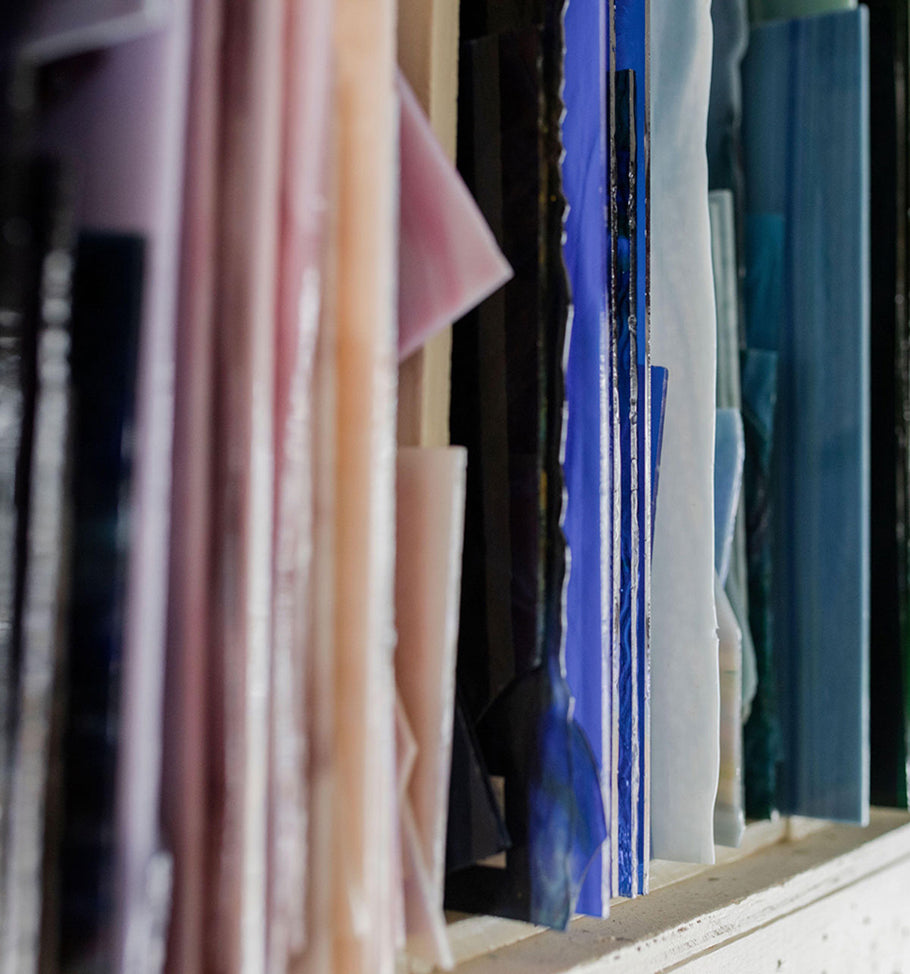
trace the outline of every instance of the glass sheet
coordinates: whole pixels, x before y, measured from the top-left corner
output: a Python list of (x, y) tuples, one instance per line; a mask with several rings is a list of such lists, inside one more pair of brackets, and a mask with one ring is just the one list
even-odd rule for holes
[(429, 123), (403, 75), (399, 71), (401, 184), (399, 198), (398, 355), (402, 360), (500, 286), (512, 273), (467, 189), (433, 133)]
[(866, 822), (869, 808), (868, 664), (869, 656), (869, 290), (868, 21), (865, 9), (754, 28), (744, 67), (744, 125), (748, 213), (783, 213), (785, 232), (782, 314), (779, 318), (779, 369), (775, 448), (770, 480), (773, 507), (771, 603), (774, 660), (780, 701), (783, 757), (778, 787), (781, 811), (848, 821)]
[(715, 430), (715, 468), (714, 472), (715, 530), (715, 570), (722, 586), (727, 580), (735, 534), (735, 526), (741, 490), (744, 455), (743, 423), (738, 409), (721, 409), (717, 411)]
[[(610, 810), (611, 782), (610, 718), (612, 669), (609, 633), (610, 602), (602, 597), (602, 585), (609, 583), (612, 524), (610, 449), (607, 416), (607, 308), (606, 228), (602, 217), (606, 203), (606, 8), (603, 0), (570, 0), (565, 12), (565, 70), (562, 178), (568, 207), (565, 220), (564, 256), (571, 286), (573, 311), (566, 372), (567, 419), (564, 470), (567, 497), (563, 530), (572, 556), (566, 596), (565, 658), (567, 679), (575, 698), (575, 718), (587, 735), (600, 771), (605, 809)], [(603, 915), (608, 907), (610, 858), (598, 851), (584, 880), (577, 910), (590, 915)]]
[[(25, 312), (14, 325), (25, 330), (13, 351), (13, 368), (20, 371), (20, 390), (31, 400), (24, 410), (11, 412), (22, 434), (18, 533), (15, 519), (11, 538), (18, 565), (9, 574), (15, 609), (10, 625), (15, 679), (10, 707), (15, 723), (2, 816), (6, 845), (0, 852), (3, 918), (0, 923), (3, 966), (30, 974), (55, 964), (59, 895), (59, 851), (63, 814), (61, 788), (64, 699), (66, 691), (68, 584), (72, 573), (71, 488), (69, 458), (72, 447), (71, 315), (74, 238), (72, 184), (56, 164), (36, 163), (20, 173), (24, 180), (18, 183), (20, 232), (6, 244), (24, 248), (9, 268), (24, 272), (18, 284), (24, 291), (25, 304), (6, 308)], [(104, 369), (121, 363), (105, 357), (103, 346), (98, 350), (97, 381), (105, 383)], [(95, 455), (110, 458), (112, 444), (106, 442)], [(124, 339), (128, 346), (135, 337), (134, 331)], [(82, 352), (86, 338), (83, 318)]]
[(163, 696), (165, 674), (171, 450), (174, 415), (173, 388), (181, 194), (184, 163), (190, 9), (188, 0), (171, 0), (167, 26), (94, 55), (57, 62), (40, 111), (39, 140), (42, 150), (62, 157), (73, 166), (79, 180), (78, 220), (84, 227), (143, 234), (148, 244), (138, 361), (135, 457), (127, 601), (123, 663), (120, 738), (124, 759), (117, 764), (117, 824), (122, 888), (117, 903), (117, 966), (141, 974), (156, 952), (148, 943), (161, 937), (166, 927), (167, 884), (149, 879), (167, 874), (171, 863), (160, 845), (160, 799)]
[[(739, 256), (736, 244), (735, 202), (732, 190), (713, 190), (709, 195), (715, 300), (717, 312), (717, 407), (740, 410), (742, 405), (740, 373), (740, 343), (741, 329), (739, 309)], [(748, 622), (748, 596), (745, 497), (742, 491), (737, 510), (730, 564), (725, 587), (741, 633), (743, 665), (742, 669), (743, 715), (747, 718), (756, 687), (755, 650)]]
[(132, 443), (135, 418), (137, 345), (148, 270), (145, 240), (134, 236), (84, 232), (79, 241), (74, 288), (71, 355), (74, 408), (78, 416), (73, 445), (73, 567), (69, 619), (68, 711), (64, 745), (64, 830), (61, 848), (60, 966), (67, 971), (88, 963), (111, 966), (114, 948), (115, 869), (114, 810), (116, 766), (123, 756), (120, 732), (126, 578), (129, 548), (133, 540), (129, 502), (135, 455), (122, 445)]
[(748, 25), (747, 0), (711, 0), (711, 15), (714, 38), (707, 130), (707, 149), (709, 172), (709, 185), (711, 190), (727, 189), (734, 191), (738, 202), (742, 202), (741, 118), (742, 110), (741, 77), (741, 64), (748, 42)]
[(719, 641), (720, 701), (720, 772), (714, 812), (714, 825), (715, 843), (735, 848), (740, 845), (745, 828), (742, 773), (741, 668), (741, 633), (734, 613), (719, 578), (715, 587), (717, 602)]
[(469, 447), (468, 490), (458, 679), (468, 718), (474, 722), (486, 765), (505, 793), (506, 822), (512, 841), (503, 868), (480, 865), (449, 873), (446, 906), (493, 913), (563, 927), (571, 915), (586, 866), (606, 835), (595, 757), (571, 716), (571, 696), (562, 674), (562, 630), (565, 545), (560, 528), (562, 504), (561, 450), (564, 404), (561, 372), (567, 307), (561, 248), (562, 216), (558, 132), (561, 36), (559, 12), (553, 4), (542, 26), (479, 39), (466, 45), (461, 58), (465, 109), (459, 112), (459, 166), (516, 273), (513, 282), (456, 326), (453, 339), (452, 441)]
[(870, 27), (870, 166), (875, 175), (871, 187), (871, 321), (878, 323), (871, 332), (870, 368), (874, 383), (871, 405), (871, 552), (872, 583), (870, 593), (870, 696), (871, 799), (873, 804), (907, 807), (908, 703), (905, 682), (905, 641), (901, 630), (907, 619), (908, 481), (907, 419), (909, 415), (910, 364), (907, 357), (908, 338), (907, 211), (907, 106), (908, 10), (907, 0), (872, 0), (868, 3)]
[(616, 382), (612, 405), (614, 441), (614, 477), (617, 451), (619, 460), (618, 491), (614, 480), (614, 504), (619, 507), (619, 547), (614, 543), (614, 556), (618, 562), (618, 575), (614, 568), (614, 606), (618, 606), (618, 621), (614, 618), (613, 714), (614, 752), (618, 755), (614, 769), (615, 847), (617, 858), (614, 894), (630, 896), (640, 892), (639, 835), (643, 826), (643, 738), (639, 682), (645, 678), (643, 632), (638, 623), (644, 609), (640, 601), (643, 559), (639, 505), (647, 502), (645, 489), (638, 490), (643, 467), (639, 463), (638, 329), (637, 325), (638, 273), (643, 269), (637, 259), (636, 208), (637, 197), (636, 78), (632, 70), (611, 72), (610, 97), (612, 132), (610, 147), (609, 261), (611, 333)]
[(836, 11), (855, 10), (857, 6), (857, 0), (750, 0), (750, 16), (752, 23), (760, 23), (766, 21), (813, 16), (830, 13)]
[(653, 0), (648, 8), (651, 51), (648, 81), (650, 96), (650, 240), (651, 353), (653, 361), (669, 369), (671, 377), (662, 454), (661, 495), (654, 531), (651, 644), (651, 855), (689, 861), (714, 862), (713, 809), (718, 773), (718, 698), (717, 641), (713, 578), (713, 483), (716, 335), (707, 194), (706, 126), (711, 64), (712, 34), (709, 4)]
[(651, 486), (652, 446), (651, 442), (650, 267), (649, 235), (650, 149), (649, 82), (650, 60), (649, 5), (645, 0), (610, 0), (615, 58), (613, 69), (618, 72), (630, 72), (633, 82), (628, 102), (630, 145), (628, 175), (617, 172), (629, 193), (627, 218), (629, 227), (631, 289), (630, 294), (630, 331), (634, 339), (633, 366), (629, 375), (632, 442), (630, 446), (633, 514), (630, 520), (634, 553), (632, 564), (634, 618), (632, 707), (633, 727), (632, 753), (636, 768), (632, 777), (631, 873), (627, 884), (622, 884), (623, 891), (634, 895), (647, 892), (651, 854), (650, 785), (650, 657), (651, 567), (653, 536)]

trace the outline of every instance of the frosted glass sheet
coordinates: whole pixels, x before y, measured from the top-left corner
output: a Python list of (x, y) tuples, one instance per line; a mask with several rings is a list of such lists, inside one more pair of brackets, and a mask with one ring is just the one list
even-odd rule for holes
[(689, 861), (714, 862), (713, 814), (718, 772), (718, 647), (714, 601), (713, 476), (715, 392), (715, 318), (707, 195), (706, 124), (710, 78), (712, 33), (709, 5), (699, 0), (653, 0), (650, 9), (651, 67), (651, 352), (654, 361), (668, 368), (672, 379), (667, 400), (659, 507), (654, 529), (651, 668), (651, 799), (653, 856)]
[(138, 365), (135, 468), (132, 489), (132, 539), (128, 577), (126, 636), (122, 682), (121, 758), (118, 763), (118, 833), (121, 890), (118, 925), (119, 962), (130, 971), (143, 972), (155, 939), (160, 937), (168, 904), (149, 877), (161, 868), (158, 819), (161, 755), (170, 500), (171, 441), (173, 421), (174, 324), (177, 293), (179, 221), (183, 172), (189, 8), (187, 0), (174, 0), (167, 27), (102, 52), (78, 82), (56, 90), (58, 98), (42, 124), (42, 148), (73, 161), (81, 181), (79, 218), (84, 226), (143, 233), (148, 239), (147, 285), (144, 291)]

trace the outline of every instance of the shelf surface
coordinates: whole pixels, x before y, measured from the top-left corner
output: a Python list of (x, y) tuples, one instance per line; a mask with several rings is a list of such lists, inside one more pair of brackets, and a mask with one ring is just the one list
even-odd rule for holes
[(709, 867), (654, 862), (651, 894), (636, 900), (614, 900), (609, 919), (576, 918), (564, 934), (521, 923), (489, 917), (454, 918), (449, 928), (458, 974), (592, 974), (603, 971), (638, 974), (662, 971), (713, 972), (794, 971), (821, 974), (854, 971), (910, 974), (910, 814), (874, 808), (867, 829), (794, 818), (750, 825), (741, 850), (717, 849), (717, 865)]

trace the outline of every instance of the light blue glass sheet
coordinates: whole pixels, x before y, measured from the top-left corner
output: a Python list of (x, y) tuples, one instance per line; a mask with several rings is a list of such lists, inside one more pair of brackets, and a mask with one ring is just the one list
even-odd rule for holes
[[(712, 262), (717, 320), (717, 407), (741, 410), (740, 345), (742, 337), (739, 309), (739, 284), (734, 195), (731, 190), (722, 189), (709, 192)], [(742, 637), (742, 720), (748, 717), (757, 686), (757, 672), (754, 646), (748, 621), (748, 589), (745, 502), (741, 492), (736, 518), (729, 570), (724, 586)], [(728, 4), (716, 2), (712, 4), (712, 17), (717, 29), (719, 8), (726, 8)], [(712, 106), (715, 95), (714, 76), (712, 76)], [(718, 53), (715, 48), (714, 68), (718, 67)], [(737, 88), (736, 107), (739, 112), (739, 97)], [(736, 124), (736, 147), (740, 146)], [(711, 127), (709, 120), (709, 143)]]
[[(773, 646), (781, 705), (783, 754), (778, 793), (782, 811), (861, 823), (868, 818), (869, 393), (868, 136), (868, 17), (860, 10), (767, 25), (754, 29), (744, 67), (744, 134), (748, 213), (783, 215), (783, 313), (780, 319), (778, 396), (772, 476), (773, 534)], [(750, 346), (774, 348), (751, 340), (752, 333), (769, 324), (750, 319)]]
[(715, 429), (715, 465), (714, 474), (715, 494), (715, 567), (721, 586), (725, 584), (729, 569), (734, 538), (734, 531), (741, 491), (745, 450), (742, 419), (738, 409), (719, 409), (716, 416)]

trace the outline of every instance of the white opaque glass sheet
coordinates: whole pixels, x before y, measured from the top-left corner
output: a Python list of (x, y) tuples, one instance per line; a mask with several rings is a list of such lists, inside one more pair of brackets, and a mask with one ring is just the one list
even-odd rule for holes
[(656, 513), (652, 570), (651, 721), (651, 766), (652, 856), (708, 863), (714, 860), (713, 813), (718, 775), (719, 694), (714, 593), (713, 482), (716, 333), (708, 206), (708, 177), (705, 145), (712, 48), (710, 5), (700, 0), (653, 0), (651, 7), (651, 359), (668, 368), (670, 376), (661, 464), (660, 494)]

